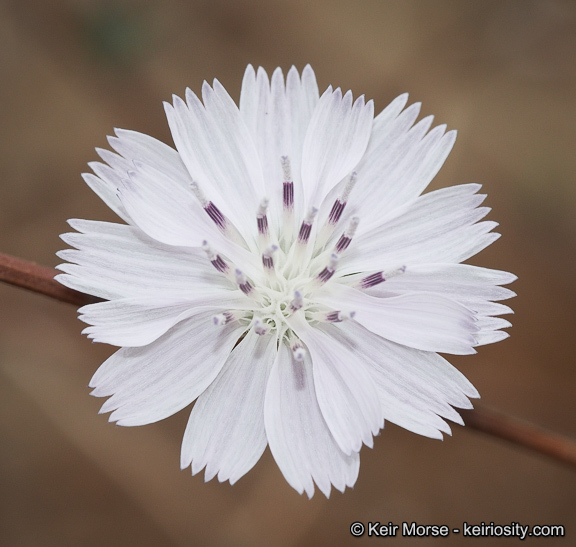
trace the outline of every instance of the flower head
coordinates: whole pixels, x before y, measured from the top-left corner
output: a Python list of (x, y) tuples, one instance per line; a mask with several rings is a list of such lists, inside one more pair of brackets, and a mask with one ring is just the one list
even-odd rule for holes
[(299, 492), (312, 496), (315, 484), (328, 497), (332, 485), (342, 491), (356, 482), (361, 445), (371, 446), (385, 419), (422, 435), (440, 438), (451, 431), (444, 418), (463, 423), (453, 407), (470, 408), (469, 397), (479, 396), (473, 386), (438, 353), (474, 354), (474, 347), (503, 339), (508, 322), (495, 316), (512, 312), (498, 301), (514, 295), (502, 286), (516, 279), (512, 274), (461, 264), (495, 240), (494, 222), (480, 220), (488, 213), (476, 183), (422, 193), (440, 168), (454, 143), (456, 133), (440, 125), (430, 130), (432, 116), (415, 123), (420, 105), (406, 107), (407, 95), (401, 95), (375, 118), (372, 101), (330, 88), (320, 97), (312, 68), (290, 69), (285, 80), (279, 68), (271, 76), (247, 67), (238, 108), (218, 81), (202, 87), (202, 101), (191, 90), (165, 107), (176, 150), (146, 135), (120, 129), (108, 140), (115, 151), (97, 150), (103, 161), (90, 164), (95, 174), (84, 174), (85, 181), (126, 224), (71, 219), (70, 224), (77, 232), (61, 236), (73, 249), (61, 251), (60, 283), (107, 300), (80, 308), (81, 319), (90, 325), (84, 331), (93, 340), (122, 347), (97, 370), (90, 384), (96, 396), (110, 397), (101, 409), (120, 425), (133, 426), (159, 421), (195, 402), (182, 443), (181, 466), (233, 483), (254, 466), (268, 445), (286, 480)]

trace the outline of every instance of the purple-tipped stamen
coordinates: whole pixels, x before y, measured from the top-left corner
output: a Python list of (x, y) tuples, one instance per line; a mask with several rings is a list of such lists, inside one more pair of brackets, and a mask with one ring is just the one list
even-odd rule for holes
[(357, 227), (359, 223), (359, 217), (353, 217), (350, 221), (349, 225), (336, 244), (335, 249), (337, 253), (341, 253), (348, 248), (355, 234)]
[(298, 341), (292, 346), (291, 350), (292, 350), (293, 357), (296, 361), (301, 362), (303, 361), (306, 355), (306, 351), (300, 341)]
[(296, 290), (294, 293), (294, 297), (290, 304), (290, 310), (295, 311), (296, 311), (302, 308), (304, 303), (303, 295), (300, 291)]
[(265, 269), (269, 270), (273, 270), (274, 268), (273, 254), (278, 250), (278, 245), (271, 245), (265, 249), (262, 255), (262, 262)]
[(267, 235), (269, 229), (268, 227), (267, 212), (269, 204), (269, 198), (264, 198), (261, 202), (258, 209), (257, 214), (257, 221), (258, 233), (261, 235)]
[(226, 273), (229, 269), (228, 265), (221, 256), (214, 252), (210, 246), (207, 241), (203, 241), (202, 247), (211, 263), (218, 271), (222, 273)]
[(298, 242), (302, 244), (306, 244), (310, 236), (312, 226), (314, 219), (318, 212), (318, 208), (312, 207), (304, 219), (302, 223), (298, 237)]
[(340, 257), (336, 253), (332, 253), (330, 259), (329, 264), (318, 274), (317, 278), (321, 283), (325, 283), (332, 277), (335, 272), (336, 266)]
[(367, 289), (377, 285), (385, 281), (390, 278), (403, 273), (406, 271), (406, 266), (402, 266), (395, 270), (387, 272), (380, 271), (370, 275), (360, 280), (359, 284), (362, 289)]
[(356, 315), (354, 311), (348, 313), (340, 311), (333, 311), (326, 313), (325, 320), (328, 322), (340, 322), (351, 319)]
[(253, 321), (253, 326), (254, 330), (257, 334), (261, 336), (266, 334), (269, 330), (266, 324), (259, 317), (255, 317)]
[(215, 224), (223, 231), (226, 227), (226, 219), (222, 212), (217, 208), (215, 204), (207, 199), (204, 194), (200, 187), (196, 181), (192, 181), (190, 184), (191, 189), (199, 201), (201, 205), (205, 211)]
[(283, 205), (284, 209), (292, 210), (294, 205), (294, 186), (291, 173), (291, 168), (290, 161), (288, 156), (282, 156), (281, 159), (282, 166), (284, 179), (283, 186)]
[(218, 326), (222, 326), (227, 324), (236, 319), (234, 313), (230, 312), (227, 311), (220, 314), (216, 315), (213, 317), (213, 321), (214, 325)]
[(235, 276), (236, 282), (243, 293), (247, 295), (251, 293), (254, 288), (247, 279), (243, 272), (237, 268), (235, 271)]
[(344, 188), (342, 193), (335, 201), (329, 215), (328, 222), (333, 225), (337, 224), (340, 219), (345, 208), (352, 189), (356, 183), (357, 177), (357, 173), (353, 172)]

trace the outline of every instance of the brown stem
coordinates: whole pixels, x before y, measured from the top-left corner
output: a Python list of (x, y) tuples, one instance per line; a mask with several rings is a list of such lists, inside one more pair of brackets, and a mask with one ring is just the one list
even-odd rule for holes
[[(459, 410), (466, 425), (471, 428), (508, 441), (543, 454), (576, 468), (576, 441), (499, 412), (480, 407), (473, 410)], [(84, 294), (64, 286), (53, 279), (58, 271), (25, 260), (0, 253), (0, 280), (56, 299), (65, 302), (80, 306), (101, 301), (102, 299)]]
[(64, 302), (80, 306), (101, 301), (99, 298), (79, 292), (64, 286), (54, 280), (54, 276), (59, 273), (57, 270), (43, 266), (15, 257), (6, 254), (0, 253), (0, 280), (16, 286), (30, 290), (56, 299)]
[(569, 438), (500, 412), (480, 407), (473, 410), (460, 410), (466, 426), (530, 449), (572, 466), (576, 468), (576, 442)]

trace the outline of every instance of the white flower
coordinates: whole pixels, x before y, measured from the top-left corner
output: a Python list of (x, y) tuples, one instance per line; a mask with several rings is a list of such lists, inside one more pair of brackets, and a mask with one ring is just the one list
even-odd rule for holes
[(371, 445), (386, 419), (421, 435), (438, 438), (451, 431), (443, 418), (463, 423), (453, 407), (470, 408), (469, 397), (479, 396), (468, 380), (437, 353), (471, 354), (476, 346), (504, 339), (509, 322), (495, 316), (512, 312), (498, 301), (514, 295), (502, 286), (516, 279), (512, 274), (461, 264), (497, 239), (494, 222), (480, 221), (490, 209), (481, 206), (480, 184), (467, 184), (422, 194), (443, 163), (454, 143), (456, 133), (440, 125), (429, 131), (432, 116), (415, 123), (420, 105), (405, 107), (408, 95), (401, 95), (374, 119), (373, 103), (329, 87), (320, 98), (313, 70), (307, 65), (300, 76), (293, 67), (285, 79), (278, 68), (269, 80), (264, 70), (247, 67), (238, 108), (219, 82), (202, 85), (202, 102), (192, 91), (164, 106), (177, 151), (147, 135), (119, 129), (109, 141), (115, 152), (97, 150), (104, 162), (90, 164), (95, 174), (84, 174), (85, 181), (127, 224), (70, 220), (76, 232), (61, 236), (74, 250), (61, 251), (60, 283), (107, 300), (80, 308), (81, 319), (90, 325), (84, 332), (93, 340), (122, 347), (100, 367), (90, 382), (96, 396), (110, 397), (101, 409), (121, 426), (143, 425), (166, 418), (195, 401), (182, 444), (181, 467), (234, 483), (256, 464), (267, 445), (290, 486), (312, 497), (315, 483), (327, 497), (333, 484), (340, 491), (356, 482), (361, 444)]

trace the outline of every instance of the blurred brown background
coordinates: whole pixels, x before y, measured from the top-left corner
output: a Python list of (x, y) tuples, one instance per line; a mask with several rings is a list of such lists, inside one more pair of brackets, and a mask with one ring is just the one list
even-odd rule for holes
[[(246, 63), (267, 68), (313, 65), (322, 91), (331, 83), (375, 99), (377, 112), (402, 91), (410, 91), (412, 101), (423, 101), (423, 115), (434, 113), (438, 122), (460, 130), (456, 146), (433, 186), (481, 181), (503, 237), (471, 262), (516, 273), (512, 338), (465, 358), (450, 358), (480, 390), (483, 402), (576, 438), (576, 370), (574, 366), (576, 233), (576, 2), (568, 0), (398, 1), (134, 0), (1, 0), (0, 9), (0, 250), (55, 267), (59, 261), (54, 253), (65, 245), (58, 239), (70, 217), (116, 220), (79, 177), (115, 126), (138, 130), (171, 142), (161, 102), (189, 87), (198, 92), (204, 79), (218, 78), (237, 100)], [(576, 533), (576, 473), (562, 465), (459, 426), (444, 442), (429, 440), (388, 425), (371, 450), (363, 448), (360, 476), (354, 489), (326, 500), (319, 492), (310, 502), (288, 487), (269, 453), (234, 487), (179, 471), (179, 450), (188, 410), (161, 423), (134, 429), (114, 426), (96, 413), (103, 401), (89, 396), (86, 383), (113, 348), (88, 343), (73, 308), (8, 286), (0, 286), (0, 544), (8, 546), (243, 546), (276, 545), (289, 546), (370, 544), (378, 538), (352, 539), (348, 528), (354, 520), (458, 525), (481, 522), (566, 525), (568, 537), (527, 540), (540, 545), (570, 545)], [(386, 544), (464, 545), (467, 540), (453, 535), (447, 540), (388, 539)], [(507, 541), (483, 539), (476, 544), (500, 544)]]

